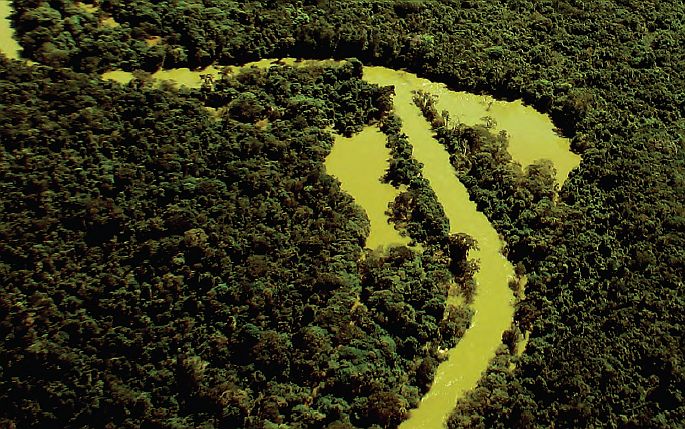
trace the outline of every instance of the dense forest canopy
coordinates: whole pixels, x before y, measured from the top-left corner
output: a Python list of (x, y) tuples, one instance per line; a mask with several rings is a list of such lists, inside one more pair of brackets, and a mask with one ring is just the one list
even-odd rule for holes
[[(215, 427), (271, 427), (285, 422), (291, 427), (396, 425), (429, 385), (440, 347), (451, 347), (469, 323), (468, 310), (444, 318), (446, 291), (455, 276), (466, 282), (473, 267), (461, 264), (469, 242), (449, 239), (444, 231), (422, 231), (446, 221), (434, 200), (419, 208), (408, 207), (408, 231), (426, 246), (421, 254), (401, 245), (385, 254), (370, 253), (359, 263), (369, 220), (322, 167), (333, 140), (326, 127), (347, 131), (380, 118), (387, 90), (361, 82), (357, 60), (335, 68), (250, 70), (215, 81), (213, 88), (181, 92), (136, 80), (125, 86), (93, 80), (86, 75), (40, 67), (25, 68), (3, 60), (3, 192), (3, 273), (7, 282), (2, 292), (3, 423), (26, 427), (42, 426), (79, 427), (101, 420), (116, 427)], [(202, 105), (225, 105), (221, 119), (215, 119)]]
[[(156, 89), (141, 76), (126, 87), (100, 81), (96, 74), (110, 69), (153, 71), (160, 67), (193, 67), (279, 56), (358, 58), (365, 62), (408, 69), (457, 88), (524, 100), (550, 115), (584, 160), (555, 198), (543, 186), (550, 170), (543, 162), (521, 172), (507, 160), (506, 141), (481, 128), (436, 127), (437, 135), (450, 151), (467, 153), (452, 160), (472, 196), (509, 244), (509, 257), (528, 278), (526, 297), (517, 307), (516, 324), (531, 331), (531, 340), (513, 372), (496, 360), (478, 388), (456, 409), (449, 427), (576, 427), (673, 428), (685, 423), (683, 341), (685, 236), (685, 9), (680, 2), (574, 0), (326, 1), (100, 1), (95, 9), (67, 0), (14, 0), (13, 21), (25, 56), (45, 66), (0, 60), (2, 229), (0, 323), (0, 424), (9, 427), (228, 427), (394, 427), (431, 381), (437, 344), (452, 344), (469, 316), (443, 324), (445, 281), (472, 268), (442, 259), (450, 243), (431, 194), (418, 182), (410, 232), (429, 246), (423, 255), (404, 248), (358, 262), (367, 226), (364, 215), (320, 167), (332, 141), (327, 126), (348, 133), (381, 119), (400, 154), (386, 91), (360, 81), (360, 62), (340, 69), (251, 71), (198, 90)], [(418, 173), (409, 160), (397, 160), (389, 175), (410, 182)], [(228, 106), (218, 122), (202, 108)]]

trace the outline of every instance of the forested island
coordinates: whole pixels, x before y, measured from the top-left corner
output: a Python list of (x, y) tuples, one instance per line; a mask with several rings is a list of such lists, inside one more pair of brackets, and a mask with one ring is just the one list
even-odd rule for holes
[[(404, 69), (457, 89), (523, 102), (549, 115), (583, 160), (559, 189), (549, 161), (522, 167), (507, 152), (507, 133), (494, 133), (491, 122), (469, 127), (436, 108), (431, 97), (415, 97), (469, 195), (506, 243), (504, 254), (525, 284), (511, 282), (518, 299), (512, 326), (476, 388), (459, 400), (446, 425), (453, 428), (671, 428), (685, 426), (683, 339), (685, 307), (685, 7), (677, 2), (542, 0), (235, 1), (223, 0), (150, 1), (13, 0), (10, 19), (25, 62), (0, 55), (0, 337), (0, 428), (396, 428), (431, 387), (443, 351), (455, 345), (470, 327), (469, 299), (479, 291), (472, 278), (478, 267), (466, 255), (479, 244), (466, 235), (454, 234), (401, 129), (402, 118), (393, 113), (394, 87), (374, 85), (361, 78), (365, 64)], [(386, 134), (391, 157), (384, 181), (404, 189), (388, 209), (391, 221), (411, 243), (382, 249), (364, 248), (370, 225), (365, 212), (323, 166), (337, 135), (352, 136), (372, 125)], [(347, 59), (339, 63), (227, 70), (195, 87), (154, 81), (150, 73), (163, 69), (233, 65), (279, 57)], [(133, 71), (127, 84), (101, 79), (103, 72)], [(459, 295), (465, 305), (448, 306), (449, 293)], [(530, 337), (523, 354), (517, 339), (526, 331)]]

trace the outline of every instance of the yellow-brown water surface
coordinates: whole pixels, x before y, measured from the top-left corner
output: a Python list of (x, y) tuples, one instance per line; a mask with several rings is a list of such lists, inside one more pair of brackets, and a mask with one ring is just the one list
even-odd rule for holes
[(14, 30), (11, 26), (9, 17), (13, 11), (9, 0), (0, 0), (0, 49), (8, 58), (15, 59), (19, 59), (21, 49), (19, 44), (14, 38)]
[[(437, 96), (436, 108), (440, 112), (445, 111), (449, 112), (450, 122), (458, 122), (471, 126), (484, 123), (485, 116), (494, 119), (493, 132), (506, 131), (509, 138), (508, 150), (513, 159), (525, 167), (540, 159), (547, 159), (552, 161), (557, 171), (556, 179), (559, 185), (563, 184), (571, 171), (578, 166), (581, 160), (580, 156), (570, 151), (570, 141), (560, 136), (548, 115), (542, 113), (529, 106), (524, 105), (521, 100), (511, 101), (497, 100), (490, 96), (478, 95), (466, 92), (449, 90), (446, 85), (418, 77), (414, 74), (399, 71), (394, 75), (411, 82), (412, 89), (425, 91)], [(393, 84), (390, 80), (385, 80), (387, 85)]]
[(331, 152), (325, 161), (327, 172), (340, 180), (342, 189), (353, 197), (358, 204), (362, 206), (370, 220), (370, 232), (366, 242), (366, 247), (373, 249), (394, 245), (405, 245), (409, 243), (409, 238), (401, 236), (392, 224), (388, 223), (388, 217), (385, 213), (389, 204), (398, 195), (399, 190), (391, 185), (384, 183), (380, 180), (385, 173), (390, 155), (390, 151), (385, 145), (387, 137), (376, 127), (368, 126), (358, 133), (349, 138), (337, 135)]
[[(221, 70), (213, 66), (200, 70), (192, 70), (188, 68), (162, 69), (152, 74), (151, 77), (155, 82), (170, 81), (179, 86), (185, 86), (191, 88), (199, 88), (205, 79), (201, 76), (210, 75), (215, 79), (219, 77)], [(120, 70), (114, 70), (102, 74), (102, 79), (112, 80), (124, 84), (128, 83), (133, 77), (133, 73)]]
[(488, 116), (496, 120), (492, 131), (497, 132), (502, 130), (506, 131), (509, 138), (508, 150), (513, 159), (525, 167), (540, 159), (548, 159), (552, 161), (557, 171), (556, 178), (558, 185), (563, 184), (571, 171), (580, 164), (580, 156), (570, 151), (570, 145), (569, 140), (558, 135), (549, 117), (528, 106), (524, 105), (521, 100), (509, 101), (496, 100), (491, 97), (462, 92), (449, 91), (443, 84), (438, 84), (422, 79), (424, 91), (428, 90), (439, 97), (436, 106), (439, 111), (446, 110), (450, 113), (451, 118), (467, 125), (474, 125), (483, 122), (483, 118)]
[(433, 384), (416, 409), (411, 411), (410, 418), (401, 425), (403, 429), (415, 428), (440, 429), (460, 397), (475, 386), (501, 343), (501, 334), (512, 325), (514, 295), (508, 285), (509, 279), (513, 277), (513, 266), (500, 254), (503, 244), (497, 233), (485, 216), (477, 210), (466, 189), (457, 178), (446, 149), (433, 138), (432, 129), (412, 100), (414, 90), (423, 89), (423, 81), (411, 74), (379, 67), (365, 67), (364, 80), (381, 85), (395, 85), (394, 111), (401, 117), (403, 123), (402, 130), (408, 137), (413, 147), (413, 156), (423, 164), (423, 175), (430, 183), (450, 222), (450, 233), (462, 232), (471, 236), (478, 241), (478, 249), (469, 251), (469, 258), (479, 260), (480, 268), (475, 275), (477, 290), (472, 306), (475, 313), (470, 327), (455, 348), (448, 351), (448, 359), (439, 365)]

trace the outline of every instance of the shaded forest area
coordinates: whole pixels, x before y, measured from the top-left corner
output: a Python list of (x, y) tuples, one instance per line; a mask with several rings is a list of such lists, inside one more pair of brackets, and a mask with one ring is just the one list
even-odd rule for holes
[[(0, 75), (2, 173), (0, 331), (4, 340), (0, 349), (0, 426), (5, 427), (280, 427), (394, 427), (427, 389), (439, 359), (437, 348), (454, 345), (471, 315), (457, 312), (444, 319), (446, 291), (453, 276), (468, 277), (469, 266), (456, 261), (465, 257), (468, 242), (449, 241), (445, 234), (421, 254), (402, 246), (381, 254), (369, 251), (358, 264), (369, 225), (366, 216), (322, 166), (333, 140), (326, 127), (349, 131), (382, 117), (387, 91), (360, 81), (361, 63), (352, 61), (338, 68), (249, 70), (214, 82), (212, 89), (178, 90), (138, 79), (125, 86), (93, 79), (87, 75), (39, 66), (28, 68), (2, 59)], [(423, 214), (435, 224), (447, 225), (441, 210)], [(226, 106), (220, 118), (214, 118), (203, 103)], [(419, 237), (424, 223), (414, 214), (410, 232)], [(445, 255), (452, 250), (455, 262)]]
[[(551, 115), (561, 132), (572, 138), (572, 146), (584, 159), (560, 192), (556, 206), (544, 190), (521, 193), (515, 185), (537, 173), (543, 182), (547, 167), (542, 164), (525, 173), (511, 168), (501, 147), (506, 142), (478, 129), (443, 130), (441, 137), (449, 147), (471, 147), (467, 159), (454, 159), (472, 196), (509, 243), (509, 255), (529, 277), (525, 299), (517, 310), (517, 324), (532, 329), (530, 344), (513, 372), (494, 366), (468, 400), (462, 402), (450, 423), (450, 427), (584, 427), (673, 428), (685, 422), (683, 344), (685, 256), (685, 50), (685, 10), (679, 2), (633, 1), (528, 0), (372, 1), (233, 2), (226, 0), (183, 1), (102, 1), (94, 14), (68, 1), (14, 0), (16, 29), (27, 56), (45, 64), (94, 73), (110, 68), (153, 70), (160, 66), (201, 66), (213, 62), (238, 63), (258, 57), (292, 56), (345, 58), (352, 55), (370, 63), (408, 69), (460, 89), (488, 93), (505, 98), (519, 98)], [(66, 126), (47, 128), (46, 144), (58, 144), (75, 132)], [(117, 207), (98, 204), (87, 212), (112, 221), (117, 231)], [(350, 240), (357, 247), (364, 227), (345, 226), (337, 240)], [(26, 316), (5, 323), (3, 330), (33, 323), (37, 316), (24, 309)], [(11, 102), (31, 106), (39, 88), (16, 96)], [(58, 119), (41, 119), (51, 109), (35, 107), (36, 115), (29, 120), (47, 124)], [(361, 214), (350, 208), (343, 215), (363, 226)], [(102, 85), (80, 80), (89, 93), (100, 93)], [(20, 139), (2, 139), (16, 145), (32, 136), (28, 124)], [(27, 82), (43, 79), (27, 71), (15, 71)], [(185, 352), (179, 367), (191, 367), (193, 354)], [(57, 226), (30, 225), (28, 231), (47, 231)], [(301, 260), (315, 263), (320, 247)], [(84, 281), (99, 275), (79, 270)], [(101, 24), (110, 15), (120, 26)], [(2, 91), (8, 103), (17, 91)], [(19, 300), (24, 306), (34, 308), (37, 301)], [(186, 400), (162, 409), (188, 406)], [(332, 267), (333, 272), (349, 272), (353, 269)], [(33, 397), (30, 382), (23, 397)], [(32, 409), (30, 401), (14, 410)], [(258, 184), (263, 169), (252, 175)], [(105, 379), (102, 386), (121, 386)], [(139, 114), (135, 127), (146, 123)], [(36, 362), (56, 362), (42, 356)], [(58, 385), (46, 384), (41, 393)], [(351, 267), (356, 256), (345, 259)], [(3, 380), (10, 380), (3, 365)], [(12, 279), (13, 268), (3, 278)], [(174, 378), (162, 371), (160, 377)]]

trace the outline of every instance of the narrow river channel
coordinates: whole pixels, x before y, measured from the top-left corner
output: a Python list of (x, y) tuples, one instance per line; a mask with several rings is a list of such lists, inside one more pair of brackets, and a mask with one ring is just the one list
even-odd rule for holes
[[(550, 118), (519, 102), (504, 102), (477, 95), (448, 91), (443, 84), (437, 84), (408, 73), (380, 67), (364, 67), (364, 79), (372, 83), (395, 86), (394, 110), (403, 121), (403, 131), (413, 146), (413, 156), (424, 165), (423, 174), (430, 183), (450, 222), (450, 231), (466, 233), (478, 241), (478, 249), (469, 252), (469, 258), (479, 261), (480, 268), (475, 277), (478, 287), (472, 306), (475, 312), (471, 326), (456, 347), (448, 351), (448, 359), (439, 366), (433, 384), (417, 409), (411, 411), (410, 418), (401, 425), (402, 429), (416, 428), (435, 429), (442, 427), (459, 398), (475, 386), (501, 343), (501, 334), (512, 325), (514, 298), (508, 284), (513, 275), (512, 265), (501, 254), (503, 243), (486, 217), (477, 210), (466, 189), (457, 178), (446, 151), (434, 138), (430, 126), (412, 100), (412, 90), (423, 90), (439, 96), (437, 107), (440, 111), (447, 110), (452, 118), (468, 125), (482, 122), (485, 115), (496, 120), (495, 130), (506, 130), (510, 137), (510, 152), (514, 160), (525, 166), (540, 158), (551, 159), (557, 170), (557, 179), (560, 186), (581, 159), (570, 151), (568, 141), (557, 136)], [(326, 162), (327, 170), (341, 180), (342, 186), (366, 210), (371, 222), (371, 232), (367, 240), (367, 247), (407, 244), (409, 240), (401, 236), (387, 221), (385, 210), (399, 190), (378, 181), (388, 165), (389, 152), (385, 145), (385, 136), (373, 127), (369, 127), (352, 138), (337, 137), (332, 151)], [(6, 18), (12, 12), (9, 0), (0, 0), (0, 49), (12, 58), (19, 58), (20, 47), (12, 37), (13, 31)], [(152, 77), (161, 80), (174, 80), (178, 85), (199, 86), (202, 81), (200, 74), (219, 74), (219, 68), (199, 71), (184, 69), (158, 71)], [(127, 83), (132, 77), (131, 73), (115, 71), (106, 74), (102, 77)], [(254, 65), (268, 67), (273, 60), (262, 60)]]
[(413, 75), (380, 67), (367, 67), (364, 71), (364, 80), (382, 85), (395, 85), (394, 110), (402, 119), (402, 130), (408, 137), (413, 147), (413, 155), (423, 165), (423, 175), (430, 183), (449, 220), (451, 233), (465, 233), (473, 237), (478, 243), (478, 248), (469, 252), (469, 258), (479, 261), (480, 268), (474, 276), (478, 286), (472, 305), (474, 312), (471, 327), (457, 345), (448, 352), (448, 359), (439, 366), (433, 384), (416, 409), (411, 412), (410, 418), (401, 425), (402, 429), (417, 428), (433, 429), (442, 427), (446, 419), (460, 397), (467, 391), (474, 388), (500, 344), (502, 332), (509, 328), (512, 322), (514, 296), (507, 283), (514, 275), (512, 266), (500, 253), (503, 245), (497, 233), (484, 215), (478, 211), (474, 202), (470, 201), (468, 192), (458, 179), (444, 147), (434, 139), (431, 127), (412, 100), (414, 90), (424, 89), (421, 81)]

